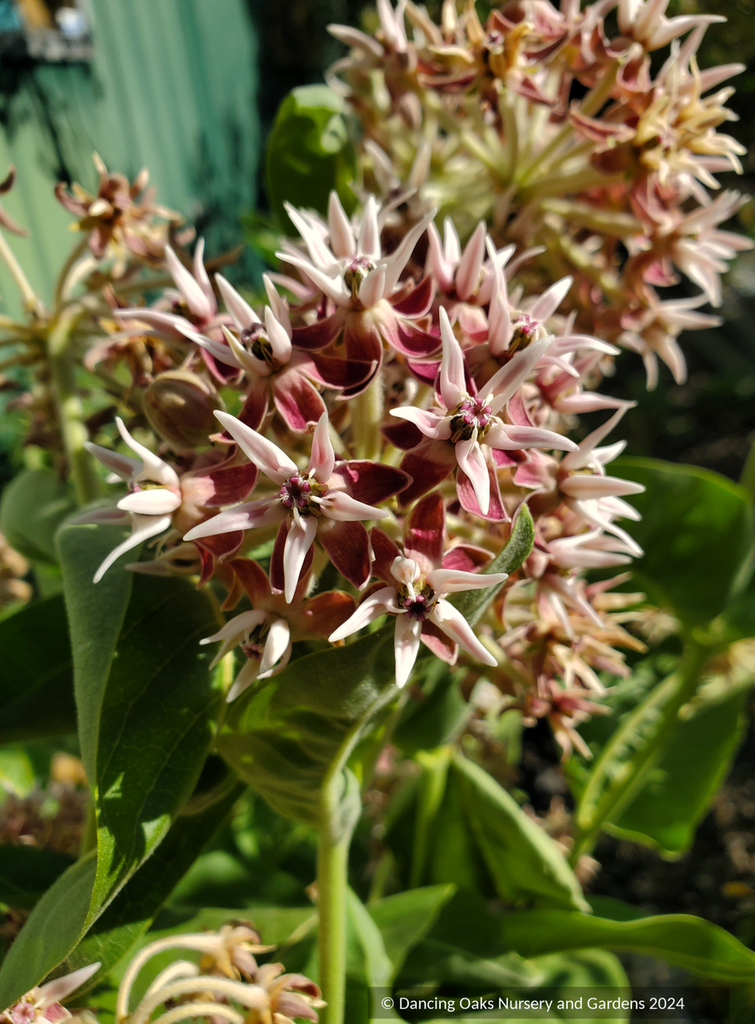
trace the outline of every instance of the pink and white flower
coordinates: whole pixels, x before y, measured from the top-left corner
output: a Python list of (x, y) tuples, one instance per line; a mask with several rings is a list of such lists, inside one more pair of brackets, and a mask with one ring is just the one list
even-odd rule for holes
[(92, 977), (100, 968), (100, 963), (96, 962), (59, 978), (35, 987), (0, 1014), (0, 1020), (14, 1024), (55, 1024), (71, 1018), (71, 1013), (61, 1005), (61, 1000), (65, 999)]

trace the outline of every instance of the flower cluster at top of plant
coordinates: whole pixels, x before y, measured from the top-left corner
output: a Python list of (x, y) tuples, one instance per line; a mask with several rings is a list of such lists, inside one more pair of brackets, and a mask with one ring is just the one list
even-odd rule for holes
[[(565, 310), (576, 313), (583, 330), (643, 355), (651, 388), (657, 380), (659, 359), (668, 365), (677, 381), (685, 379), (685, 361), (677, 340), (681, 331), (715, 325), (716, 317), (696, 311), (703, 303), (721, 304), (720, 274), (736, 251), (751, 247), (750, 240), (718, 227), (736, 213), (744, 199), (733, 189), (711, 196), (719, 187), (715, 173), (737, 170), (745, 147), (716, 128), (736, 117), (724, 106), (734, 90), (722, 84), (745, 68), (736, 63), (700, 70), (696, 56), (707, 26), (724, 18), (704, 13), (667, 18), (668, 0), (601, 0), (585, 5), (576, 0), (515, 0), (495, 6), (483, 25), (472, 1), (444, 0), (437, 25), (422, 7), (408, 0), (378, 0), (379, 25), (374, 36), (346, 26), (331, 26), (331, 32), (351, 49), (331, 70), (329, 82), (346, 97), (360, 125), (365, 182), (377, 195), (388, 196), (407, 186), (415, 189), (404, 214), (410, 224), (434, 205), (466, 236), (480, 219), (487, 222), (496, 244), (538, 249), (522, 272), (533, 285), (569, 274), (575, 279)], [(447, 275), (447, 253), (456, 247), (453, 225), (446, 227), (445, 243), (433, 229), (429, 239), (436, 268)], [(700, 289), (699, 294), (664, 299), (662, 289), (680, 282), (680, 273)]]
[[(643, 488), (609, 471), (624, 445), (615, 433), (629, 404), (597, 390), (622, 345), (641, 350), (652, 374), (658, 354), (681, 376), (678, 330), (713, 322), (693, 309), (706, 298), (717, 301), (723, 261), (748, 242), (715, 228), (739, 203), (730, 193), (711, 203), (712, 172), (736, 163), (736, 143), (715, 133), (726, 92), (701, 96), (735, 68), (698, 72), (693, 58), (708, 17), (665, 19), (662, 3), (619, 2), (619, 36), (608, 40), (603, 20), (617, 5), (607, 0), (584, 9), (566, 0), (559, 12), (544, 0), (508, 4), (481, 26), (470, 3), (461, 15), (446, 1), (439, 27), (414, 5), (380, 0), (378, 36), (335, 28), (353, 50), (337, 67), (366, 136), (362, 153), (366, 186), (360, 210), (350, 218), (333, 192), (326, 215), (287, 205), (298, 238), (281, 242), (281, 270), (265, 275), (262, 302), (233, 286), (171, 212), (156, 206), (142, 174), (133, 185), (99, 165), (99, 194), (58, 188), (59, 199), (78, 217), (81, 241), (63, 268), (50, 309), (33, 293), (18, 263), (11, 265), (26, 305), (24, 322), (3, 321), (6, 343), (21, 342), (34, 384), (16, 400), (31, 413), (29, 441), (50, 450), (80, 483), (86, 474), (84, 445), (120, 485), (111, 505), (84, 512), (78, 523), (126, 525), (131, 532), (103, 561), (94, 582), (145, 541), (148, 558), (126, 566), (138, 572), (187, 575), (224, 586), (227, 622), (204, 643), (217, 643), (217, 661), (236, 649), (240, 666), (227, 698), (286, 668), (295, 642), (323, 638), (341, 644), (386, 614), (395, 620), (396, 683), (407, 684), (423, 644), (438, 659), (467, 664), (471, 679), (488, 679), (531, 721), (547, 716), (566, 756), (574, 746), (590, 755), (575, 727), (597, 709), (604, 686), (599, 674), (626, 675), (621, 648), (643, 649), (626, 628), (638, 596), (613, 590), (625, 575), (588, 583), (586, 570), (623, 568), (642, 552), (621, 523), (639, 516), (625, 499)], [(68, 354), (98, 383), (80, 409), (51, 369), (49, 344), (66, 323)], [(535, 546), (512, 576), (486, 571), (506, 543), (524, 503), (535, 520)], [(474, 630), (457, 608), (454, 594), (504, 584)], [(674, 264), (705, 289), (700, 298), (661, 300), (655, 288), (674, 280)], [(671, 41), (672, 54), (651, 82), (649, 53)], [(593, 430), (577, 444), (572, 438), (579, 414), (598, 413)], [(459, 218), (445, 220), (442, 237), (435, 225), (438, 204)]]

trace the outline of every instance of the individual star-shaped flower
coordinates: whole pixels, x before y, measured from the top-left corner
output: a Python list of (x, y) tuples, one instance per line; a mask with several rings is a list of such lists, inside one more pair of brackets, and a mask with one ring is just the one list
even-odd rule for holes
[(100, 968), (100, 963), (96, 962), (57, 979), (35, 987), (0, 1014), (0, 1021), (18, 1024), (53, 1024), (72, 1018), (70, 1012), (60, 1004), (60, 1000), (65, 999), (94, 975)]
[[(493, 666), (496, 662), (479, 640), (464, 617), (445, 597), (452, 593), (496, 586), (509, 578), (507, 573), (478, 574), (458, 567), (463, 564), (480, 564), (479, 555), (490, 556), (478, 549), (454, 548), (443, 555), (445, 514), (442, 498), (437, 493), (427, 497), (415, 507), (408, 520), (403, 554), (380, 530), (373, 531), (376, 562), (375, 571), (387, 585), (373, 590), (350, 618), (330, 635), (331, 643), (343, 639), (386, 613), (396, 615), (395, 636), (396, 685), (401, 688), (406, 684), (418, 655), (420, 642), (424, 641), (436, 653), (451, 661), (455, 660), (458, 645), (478, 661)], [(450, 655), (438, 647), (448, 645), (449, 640), (453, 649)]]
[[(467, 382), (463, 351), (454, 334), (445, 309), (440, 308), (440, 326), (443, 343), (443, 355), (440, 369), (436, 409), (424, 410), (408, 406), (393, 410), (390, 415), (410, 421), (431, 443), (422, 444), (405, 456), (402, 467), (413, 476), (414, 482), (401, 499), (411, 500), (424, 493), (448, 475), (455, 461), (458, 466), (457, 485), (461, 506), (474, 513), (498, 519), (504, 518), (495, 475), (489, 460), (498, 452), (535, 448), (577, 450), (576, 444), (556, 432), (533, 426), (520, 426), (506, 423), (499, 414), (516, 393), (527, 376), (550, 344), (551, 339), (547, 337), (534, 341), (515, 355), (478, 391), (473, 382)], [(494, 505), (491, 515), (491, 497)]]
[(271, 583), (274, 589), (284, 592), (287, 603), (292, 601), (309, 551), (317, 537), (339, 572), (357, 587), (363, 586), (369, 578), (371, 561), (368, 535), (362, 521), (386, 518), (389, 514), (375, 506), (407, 487), (410, 478), (399, 469), (366, 460), (337, 461), (330, 437), (327, 411), (323, 413), (312, 436), (311, 454), (307, 470), (302, 472), (289, 456), (273, 443), (231, 415), (219, 412), (215, 415), (252, 461), (276, 486), (274, 493), (268, 497), (239, 505), (190, 530), (183, 539), (192, 540), (235, 531), (279, 525), (271, 567)]

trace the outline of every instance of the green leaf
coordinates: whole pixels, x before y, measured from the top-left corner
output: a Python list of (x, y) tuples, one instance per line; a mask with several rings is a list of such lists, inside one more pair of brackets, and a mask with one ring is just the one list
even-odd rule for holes
[(44, 469), (22, 471), (5, 489), (0, 506), (0, 530), (14, 549), (32, 561), (53, 564), (57, 561), (54, 541), (56, 530), (64, 518), (72, 513), (76, 506), (71, 489), (55, 473)]
[(0, 967), (0, 1005), (6, 1007), (43, 980), (51, 970), (65, 958), (76, 945), (85, 930), (96, 870), (95, 851), (68, 868), (37, 903)]
[(355, 176), (355, 154), (348, 137), (342, 98), (326, 85), (311, 85), (296, 88), (284, 99), (279, 109), (268, 141), (267, 162), (267, 190), (271, 206), (283, 225), (291, 226), (283, 205), (286, 200), (295, 206), (316, 210), (323, 214), (327, 213), (328, 199), (331, 190), (336, 190), (348, 212), (353, 210), (356, 201), (349, 187)]
[(283, 672), (247, 691), (231, 705), (217, 742), (218, 750), (245, 781), (282, 815), (316, 827), (319, 822), (319, 795), (324, 779), (348, 734), (359, 727), (381, 703), (393, 697), (393, 688), (386, 689), (394, 675), (393, 624), (344, 647), (319, 651), (293, 661)]
[(31, 603), (0, 623), (0, 664), (4, 665), (0, 684), (0, 742), (39, 736), (57, 735), (76, 731), (76, 712), (73, 691), (72, 660), (65, 607), (62, 595), (44, 601)]
[(31, 909), (43, 894), (73, 862), (71, 857), (48, 849), (26, 846), (0, 845), (0, 902), (16, 907)]
[(442, 909), (454, 894), (455, 888), (450, 885), (438, 885), (414, 889), (384, 898), (368, 905), (369, 914), (379, 929), (385, 946), (385, 951), (392, 965), (391, 979), (399, 973), (408, 953), (426, 934), (433, 925)]
[(98, 961), (102, 966), (97, 975), (79, 991), (84, 992), (95, 986), (128, 952), (146, 932), (162, 905), (203, 848), (207, 846), (228, 815), (244, 788), (241, 784), (231, 784), (223, 795), (199, 814), (180, 814), (155, 853), (135, 873), (89, 930), (83, 939), (55, 971), (56, 976), (68, 973), (82, 966)]
[(555, 842), (521, 809), (512, 796), (479, 766), (457, 754), (452, 764), (452, 770), (462, 782), (465, 807), (473, 833), (500, 895), (509, 902), (529, 900), (581, 909), (588, 909), (579, 883)]
[(633, 563), (632, 569), (653, 601), (670, 609), (687, 625), (704, 625), (721, 613), (747, 582), (752, 571), (755, 535), (749, 495), (744, 488), (709, 470), (637, 458), (623, 458), (611, 464), (616, 475), (645, 484), (646, 492), (632, 496), (631, 502), (642, 515), (642, 521), (630, 523), (625, 527), (644, 549), (644, 556)]
[[(558, 1008), (559, 1000), (565, 1003), (577, 1001), (574, 989), (601, 989), (620, 990), (601, 994), (595, 993), (598, 998), (609, 998), (629, 995), (630, 984), (619, 960), (610, 951), (599, 949), (588, 949), (569, 953), (553, 954), (535, 958), (530, 962), (543, 973), (541, 988), (563, 990), (555, 995), (556, 1004), (551, 1011), (553, 1020), (573, 1021), (578, 1024), (584, 1020), (584, 1009), (566, 1006)], [(590, 1020), (596, 1024), (628, 1024), (629, 1013), (612, 1008), (603, 1017), (590, 1012)], [(586, 1002), (585, 994), (581, 993), (583, 1008)]]
[(755, 954), (722, 928), (691, 915), (661, 915), (630, 921), (617, 921), (558, 909), (508, 912), (500, 917), (500, 935), (508, 948), (527, 958), (535, 957), (554, 952), (595, 947), (634, 951), (659, 958), (697, 974), (729, 983), (755, 981)]
[(701, 703), (690, 716), (679, 721), (668, 740), (659, 763), (651, 770), (643, 787), (613, 824), (611, 830), (629, 838), (655, 845), (668, 854), (677, 856), (689, 848), (694, 838), (696, 828), (728, 773), (744, 732), (747, 693), (737, 692), (721, 700)]
[[(483, 571), (481, 575), (504, 572), (511, 574), (523, 563), (531, 551), (534, 541), (534, 523), (528, 506), (524, 503), (520, 508), (513, 525), (512, 532), (505, 546), (488, 566)], [(503, 584), (483, 590), (466, 591), (454, 596), (452, 602), (461, 612), (472, 626), (477, 622), (500, 590)]]
[(464, 700), (459, 683), (461, 673), (452, 671), (447, 664), (438, 659), (429, 659), (421, 664), (425, 671), (415, 681), (423, 687), (421, 700), (411, 700), (406, 703), (391, 737), (391, 742), (400, 747), (407, 756), (412, 756), (421, 750), (430, 751), (449, 743), (463, 728), (470, 714), (469, 704)]
[[(209, 599), (184, 580), (138, 576), (129, 602), (132, 577), (116, 567), (96, 588), (91, 581), (95, 569), (114, 540), (111, 529), (69, 526), (61, 531), (59, 541), (71, 630), (81, 749), (94, 795), (97, 818), (97, 854), (94, 881), (88, 876), (88, 889), (79, 881), (76, 890), (87, 903), (83, 918), (79, 906), (69, 909), (70, 920), (54, 942), (36, 934), (52, 927), (44, 917), (34, 916), (50, 894), (57, 899), (56, 885), (42, 900), (22, 931), (26, 945), (40, 953), (30, 957), (22, 975), (25, 987), (16, 987), (4, 1005), (37, 983), (69, 953), (139, 867), (157, 849), (194, 788), (212, 740), (222, 697), (208, 665), (210, 656), (197, 641), (215, 630), (217, 622)], [(7, 959), (0, 971), (0, 992), (13, 983), (15, 960)]]
[(0, 749), (0, 788), (20, 799), (26, 799), (34, 789), (36, 784), (36, 779), (33, 762), (23, 744), (14, 744)]

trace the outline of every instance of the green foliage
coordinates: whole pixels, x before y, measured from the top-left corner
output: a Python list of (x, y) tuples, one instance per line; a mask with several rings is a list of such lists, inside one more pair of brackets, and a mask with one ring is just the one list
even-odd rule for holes
[(454, 893), (454, 887), (449, 884), (413, 889), (384, 898), (369, 905), (369, 913), (382, 935), (386, 952), (392, 965), (391, 977), (395, 978), (399, 973), (408, 953), (425, 935), (435, 922), (440, 912)]
[(76, 719), (73, 686), (72, 660), (65, 607), (62, 596), (57, 596), (24, 607), (0, 623), (0, 663), (4, 666), (0, 680), (0, 743), (16, 739), (76, 732)]
[[(97, 854), (77, 863), (43, 897), (0, 971), (0, 1002), (5, 1005), (37, 983), (69, 954), (141, 865), (154, 854), (195, 787), (212, 739), (222, 699), (218, 680), (209, 670), (209, 654), (198, 645), (198, 640), (214, 630), (217, 621), (208, 598), (182, 579), (139, 577), (114, 569), (97, 588), (91, 583), (94, 571), (114, 538), (109, 529), (71, 526), (62, 529), (59, 542), (70, 625), (82, 755), (94, 795), (97, 831)], [(199, 828), (198, 843), (181, 869), (181, 875), (208, 834)], [(148, 920), (146, 896), (134, 899), (140, 915)], [(161, 894), (154, 912), (178, 879), (178, 874)], [(116, 911), (115, 932), (123, 932)], [(119, 940), (121, 952), (129, 931)], [(154, 885), (145, 892), (156, 893)]]
[(678, 855), (691, 846), (698, 825), (728, 772), (743, 735), (747, 694), (741, 691), (694, 705), (688, 717), (680, 718), (669, 739), (657, 764), (648, 774), (645, 784), (612, 825), (612, 830), (627, 837), (656, 845), (667, 854)]
[(318, 827), (320, 792), (331, 767), (348, 735), (370, 721), (377, 708), (395, 694), (388, 688), (394, 674), (393, 628), (391, 624), (347, 646), (315, 652), (292, 662), (283, 672), (249, 689), (231, 705), (218, 739), (218, 750), (246, 782), (284, 816)]
[(645, 493), (632, 496), (632, 503), (642, 515), (642, 521), (628, 524), (627, 529), (644, 549), (644, 556), (633, 563), (632, 571), (652, 600), (669, 609), (687, 626), (706, 625), (722, 612), (747, 582), (752, 571), (755, 542), (752, 511), (748, 493), (742, 488), (716, 473), (690, 466), (675, 465), (650, 459), (623, 458), (612, 464), (615, 474), (641, 483), (646, 487)]
[(526, 815), (509, 793), (481, 768), (458, 754), (454, 759), (452, 768), (461, 780), (465, 808), (474, 836), (500, 895), (510, 903), (525, 899), (550, 905), (588, 909), (578, 882), (556, 844), (533, 820)]
[(72, 857), (48, 849), (25, 846), (0, 845), (0, 903), (30, 909), (72, 863)]
[(355, 155), (349, 139), (343, 114), (344, 106), (342, 98), (325, 85), (310, 85), (293, 89), (280, 105), (268, 142), (267, 163), (267, 191), (271, 207), (289, 231), (291, 226), (283, 204), (287, 201), (298, 207), (309, 208), (326, 214), (329, 194), (335, 188), (348, 212), (354, 208), (355, 199), (349, 187), (356, 174)]
[(53, 472), (44, 469), (24, 470), (4, 489), (0, 510), (0, 530), (12, 547), (31, 561), (53, 565), (57, 560), (54, 538), (58, 526), (76, 507), (71, 489)]

